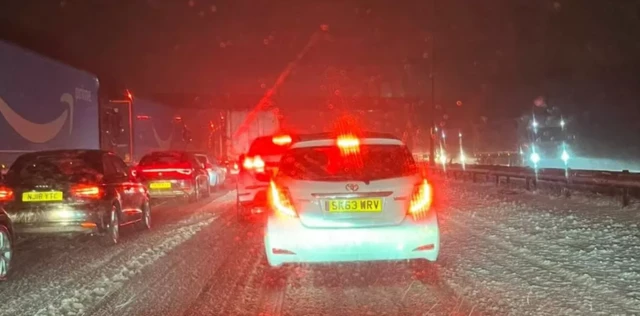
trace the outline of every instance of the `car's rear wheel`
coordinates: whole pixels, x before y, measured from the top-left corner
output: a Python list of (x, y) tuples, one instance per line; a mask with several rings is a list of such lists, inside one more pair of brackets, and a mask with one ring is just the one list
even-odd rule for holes
[(237, 202), (236, 206), (236, 210), (237, 220), (242, 223), (248, 222), (249, 218), (248, 212), (248, 208), (242, 205), (241, 203)]
[(197, 182), (194, 182), (194, 188), (195, 186), (194, 193), (189, 196), (190, 203), (191, 202), (196, 202), (200, 200), (200, 187)]
[(118, 207), (114, 204), (111, 209), (108, 216), (108, 223), (103, 235), (100, 238), (103, 245), (107, 246), (111, 246), (116, 245), (119, 241), (120, 236), (119, 231), (120, 225), (119, 220)]
[(0, 225), (0, 281), (6, 280), (9, 274), (11, 266), (11, 261), (13, 257), (13, 252), (11, 235), (8, 228), (4, 225)]
[(148, 201), (145, 201), (142, 207), (142, 212), (141, 216), (142, 216), (140, 221), (136, 223), (136, 227), (140, 230), (150, 230), (151, 228), (151, 209)]
[(203, 196), (206, 198), (210, 197), (211, 188), (209, 182), (207, 181), (206, 187), (203, 191)]

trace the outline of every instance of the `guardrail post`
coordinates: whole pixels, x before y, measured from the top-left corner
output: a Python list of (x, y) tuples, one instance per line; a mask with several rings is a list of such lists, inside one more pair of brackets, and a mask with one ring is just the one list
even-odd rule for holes
[(508, 175), (506, 178), (506, 183), (509, 184), (510, 182), (510, 178)]
[(472, 182), (474, 183), (478, 182), (477, 181), (476, 175), (477, 175), (475, 172), (471, 172)]
[(621, 199), (622, 203), (622, 206), (625, 207), (629, 206), (630, 202), (630, 199), (629, 188), (622, 188), (622, 195)]
[(500, 182), (500, 177), (497, 173), (495, 176), (495, 180), (496, 186), (499, 186)]
[(531, 191), (531, 179), (530, 177), (526, 177), (525, 179), (526, 189), (527, 191)]

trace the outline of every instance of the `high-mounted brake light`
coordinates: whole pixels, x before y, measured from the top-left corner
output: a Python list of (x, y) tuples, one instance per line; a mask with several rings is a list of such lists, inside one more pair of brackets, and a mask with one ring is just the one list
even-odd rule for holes
[(429, 184), (427, 180), (423, 180), (423, 182), (415, 186), (412, 196), (409, 209), (409, 214), (411, 215), (416, 219), (425, 215), (429, 210), (433, 201), (433, 193), (431, 185)]
[(343, 149), (350, 149), (359, 147), (360, 143), (360, 140), (356, 137), (352, 135), (342, 135), (344, 136), (339, 136), (337, 139), (337, 146)]
[(12, 189), (8, 188), (9, 187), (0, 186), (0, 202), (5, 202), (12, 201), (14, 197), (14, 193)]
[(88, 199), (99, 199), (103, 197), (105, 191), (101, 187), (93, 185), (76, 185), (71, 188), (71, 195), (77, 198)]
[(277, 145), (281, 145), (280, 146), (291, 144), (292, 140), (291, 136), (287, 135), (278, 135), (280, 136), (276, 136), (272, 137), (272, 142)]
[(270, 203), (273, 209), (280, 214), (292, 217), (297, 217), (297, 214), (291, 200), (287, 189), (280, 188), (271, 180), (269, 190), (269, 197)]
[(265, 163), (260, 156), (259, 156), (252, 157), (246, 157), (244, 161), (243, 162), (243, 167), (246, 169), (255, 169), (259, 171), (264, 169), (265, 165)]

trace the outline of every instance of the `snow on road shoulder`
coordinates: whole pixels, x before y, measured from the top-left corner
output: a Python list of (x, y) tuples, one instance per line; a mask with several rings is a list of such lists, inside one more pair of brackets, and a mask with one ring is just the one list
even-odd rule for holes
[(206, 220), (176, 229), (171, 236), (167, 236), (161, 243), (156, 245), (144, 252), (129, 259), (124, 265), (117, 267), (113, 267), (105, 271), (101, 279), (89, 284), (82, 285), (69, 289), (62, 295), (60, 300), (51, 304), (46, 308), (40, 310), (36, 315), (82, 315), (86, 309), (101, 299), (123, 286), (124, 282), (140, 272), (144, 268), (152, 264), (164, 256), (172, 249), (186, 241), (198, 232), (204, 227), (211, 224), (218, 216)]
[[(640, 292), (636, 289), (640, 281), (640, 266), (637, 261), (640, 253), (640, 237), (636, 223), (618, 223), (603, 216), (600, 221), (581, 217), (578, 209), (574, 214), (563, 208), (565, 204), (543, 197), (521, 201), (516, 198), (503, 199), (485, 186), (472, 186), (450, 182), (447, 191), (451, 208), (441, 213), (443, 238), (442, 261), (448, 276), (447, 282), (461, 295), (478, 297), (478, 302), (491, 312), (524, 315), (555, 314), (635, 314), (640, 312)], [(605, 208), (595, 205), (591, 208)]]

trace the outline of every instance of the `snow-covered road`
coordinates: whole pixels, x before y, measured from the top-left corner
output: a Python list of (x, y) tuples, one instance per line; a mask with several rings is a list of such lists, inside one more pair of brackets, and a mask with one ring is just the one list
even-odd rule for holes
[(576, 195), (568, 199), (501, 186), (447, 182), (437, 184), (441, 197), (439, 213), (442, 233), (441, 255), (437, 264), (428, 266), (411, 263), (377, 263), (287, 267), (275, 270), (266, 268), (263, 251), (261, 223), (239, 224), (231, 210), (235, 197), (232, 192), (218, 194), (215, 198), (192, 205), (166, 204), (154, 209), (154, 230), (145, 233), (125, 232), (123, 243), (108, 249), (98, 247), (92, 240), (25, 240), (20, 243), (11, 280), (0, 285), (0, 315), (482, 315), (640, 315), (640, 214), (636, 206), (622, 210), (616, 202), (607, 198)]

